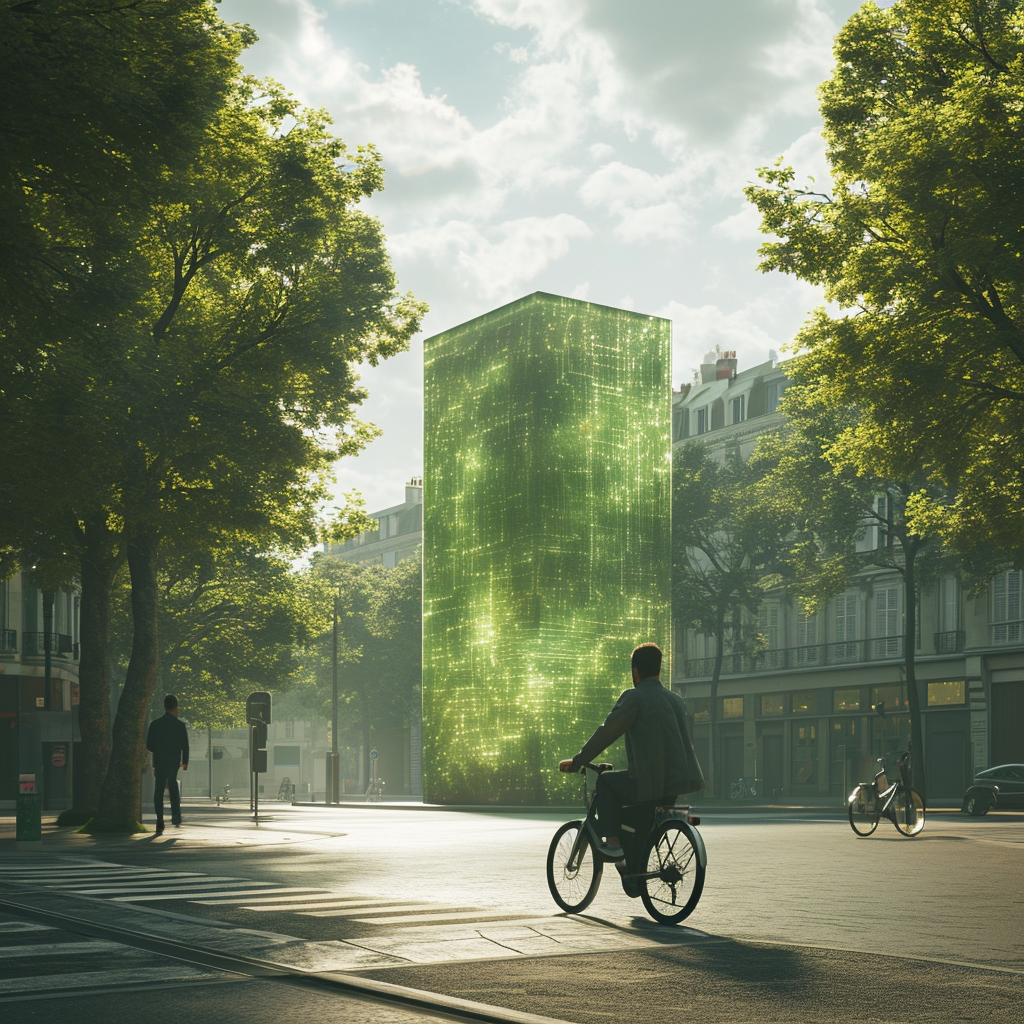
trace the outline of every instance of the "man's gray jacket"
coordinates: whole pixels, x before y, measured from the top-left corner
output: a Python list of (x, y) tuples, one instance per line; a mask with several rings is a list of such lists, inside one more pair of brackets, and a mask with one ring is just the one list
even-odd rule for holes
[(638, 801), (655, 800), (665, 796), (694, 792), (704, 788), (704, 779), (689, 736), (685, 706), (682, 698), (665, 688), (659, 678), (649, 678), (622, 694), (605, 720), (573, 759), (574, 768), (592, 760), (624, 733), (629, 775), (636, 780)]

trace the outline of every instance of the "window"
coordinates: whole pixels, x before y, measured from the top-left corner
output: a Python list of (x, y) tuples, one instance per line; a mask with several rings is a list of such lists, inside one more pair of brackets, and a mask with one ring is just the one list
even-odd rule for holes
[(1019, 643), (1024, 637), (1024, 622), (1024, 604), (1022, 604), (1022, 579), (1024, 575), (1021, 571), (1007, 571), (996, 576), (992, 583), (992, 643), (997, 644)]
[(940, 631), (945, 632), (955, 631), (960, 629), (959, 612), (959, 584), (956, 576), (946, 576), (940, 582)]
[(709, 431), (710, 427), (709, 408), (706, 406), (696, 410), (696, 434), (700, 435)]
[(818, 746), (816, 728), (815, 723), (793, 723), (792, 742), (792, 776), (794, 784), (812, 786), (817, 784)]
[(858, 689), (845, 689), (833, 691), (833, 712), (840, 712), (859, 711), (861, 707), (861, 691)]
[(730, 423), (735, 424), (742, 422), (745, 418), (745, 395), (740, 395), (730, 400)]
[(899, 588), (894, 585), (876, 588), (874, 592), (875, 610), (875, 636), (882, 639), (876, 639), (874, 645), (874, 657), (879, 658), (898, 657), (900, 653), (900, 627), (898, 611), (899, 595)]
[(857, 606), (858, 598), (856, 594), (845, 594), (835, 598), (835, 637), (836, 641), (834, 657), (836, 661), (857, 661), (858, 653), (856, 641), (858, 639)]
[(692, 715), (695, 722), (708, 721), (709, 715), (710, 701), (708, 697), (694, 697), (686, 699), (686, 705), (688, 710)]
[(743, 697), (722, 698), (722, 718), (742, 718), (743, 714)]
[(787, 386), (787, 382), (782, 381), (769, 383), (767, 387), (767, 412), (772, 413), (777, 411), (784, 392)]
[(275, 768), (282, 767), (295, 768), (300, 767), (300, 746), (291, 746), (275, 745), (273, 749), (273, 762)]
[(928, 682), (927, 687), (927, 706), (960, 705), (966, 703), (966, 684), (964, 680), (941, 682)]
[(760, 659), (763, 668), (777, 668), (782, 666), (782, 653), (780, 649), (780, 605), (778, 601), (765, 601), (760, 605), (758, 617), (758, 629), (763, 638), (767, 648), (761, 652)]
[(901, 710), (906, 710), (909, 706), (909, 702), (905, 699), (901, 685), (893, 685), (871, 687), (871, 706), (876, 705), (884, 701), (886, 714)]
[(820, 658), (820, 652), (817, 647), (818, 641), (817, 615), (799, 612), (797, 616), (796, 629), (796, 662), (798, 666), (804, 665), (817, 664)]
[(807, 691), (805, 692), (796, 692), (792, 694), (792, 710), (794, 714), (811, 714), (817, 712), (817, 692), (813, 691)]
[(784, 694), (761, 695), (761, 716), (772, 716), (784, 714), (785, 709)]

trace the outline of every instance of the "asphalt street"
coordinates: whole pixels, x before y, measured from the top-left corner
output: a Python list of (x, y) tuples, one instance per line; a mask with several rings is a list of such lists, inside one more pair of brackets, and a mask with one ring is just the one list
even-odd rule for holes
[[(870, 839), (855, 838), (838, 809), (780, 809), (759, 813), (705, 812), (701, 828), (710, 862), (702, 901), (682, 927), (656, 926), (607, 871), (596, 900), (584, 916), (561, 915), (547, 892), (542, 866), (550, 837), (565, 814), (404, 810), (398, 807), (302, 808), (270, 805), (259, 825), (238, 805), (224, 808), (188, 807), (182, 829), (108, 841), (50, 829), (35, 849), (0, 839), (0, 900), (22, 902), (0, 942), (25, 954), (0, 953), (0, 1000), (19, 998), (19, 1020), (48, 1020), (57, 1010), (28, 979), (47, 976), (46, 956), (27, 947), (60, 944), (17, 929), (25, 914), (69, 913), (103, 928), (130, 922), (135, 930), (211, 949), (231, 950), (312, 973), (332, 972), (569, 1021), (676, 1020), (682, 1011), (712, 1021), (1021, 1021), (1024, 991), (1024, 901), (1020, 881), (1024, 858), (1024, 816), (1002, 813), (975, 820), (954, 812), (932, 813), (922, 835), (906, 840), (884, 821)], [(172, 986), (195, 1020), (251, 1020), (242, 1011), (261, 978), (159, 977), (158, 964), (146, 964), (158, 988)], [(110, 978), (111, 1022), (136, 1004), (137, 992)], [(303, 990), (281, 997), (289, 1008), (338, 995)], [(275, 998), (255, 997), (260, 1014)]]

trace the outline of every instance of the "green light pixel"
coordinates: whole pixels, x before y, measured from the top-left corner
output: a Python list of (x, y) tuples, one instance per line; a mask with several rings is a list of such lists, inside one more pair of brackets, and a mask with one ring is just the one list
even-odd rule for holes
[(424, 356), (425, 436), (424, 481), (423, 776), (427, 803), (564, 804), (567, 786), (556, 762), (575, 753), (629, 684), (629, 656), (636, 643), (653, 640), (665, 650), (664, 678), (670, 678), (670, 321), (538, 292), (426, 340)]

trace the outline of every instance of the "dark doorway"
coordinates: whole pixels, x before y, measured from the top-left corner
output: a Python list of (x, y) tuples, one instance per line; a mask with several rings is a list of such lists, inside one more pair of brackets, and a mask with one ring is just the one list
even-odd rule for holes
[(768, 799), (776, 799), (782, 794), (784, 757), (783, 752), (783, 737), (779, 735), (764, 735), (762, 739), (762, 777), (765, 795)]
[(969, 782), (967, 775), (967, 739), (963, 729), (954, 731), (929, 731), (927, 747), (927, 793), (929, 800), (937, 798), (961, 800)]
[(721, 735), (722, 766), (722, 774), (718, 782), (719, 794), (724, 796), (729, 793), (731, 784), (739, 780), (743, 775), (743, 737), (741, 732), (734, 735), (727, 734)]
[(1024, 763), (1024, 681), (992, 683), (991, 727), (991, 750), (990, 767), (1010, 763)]

